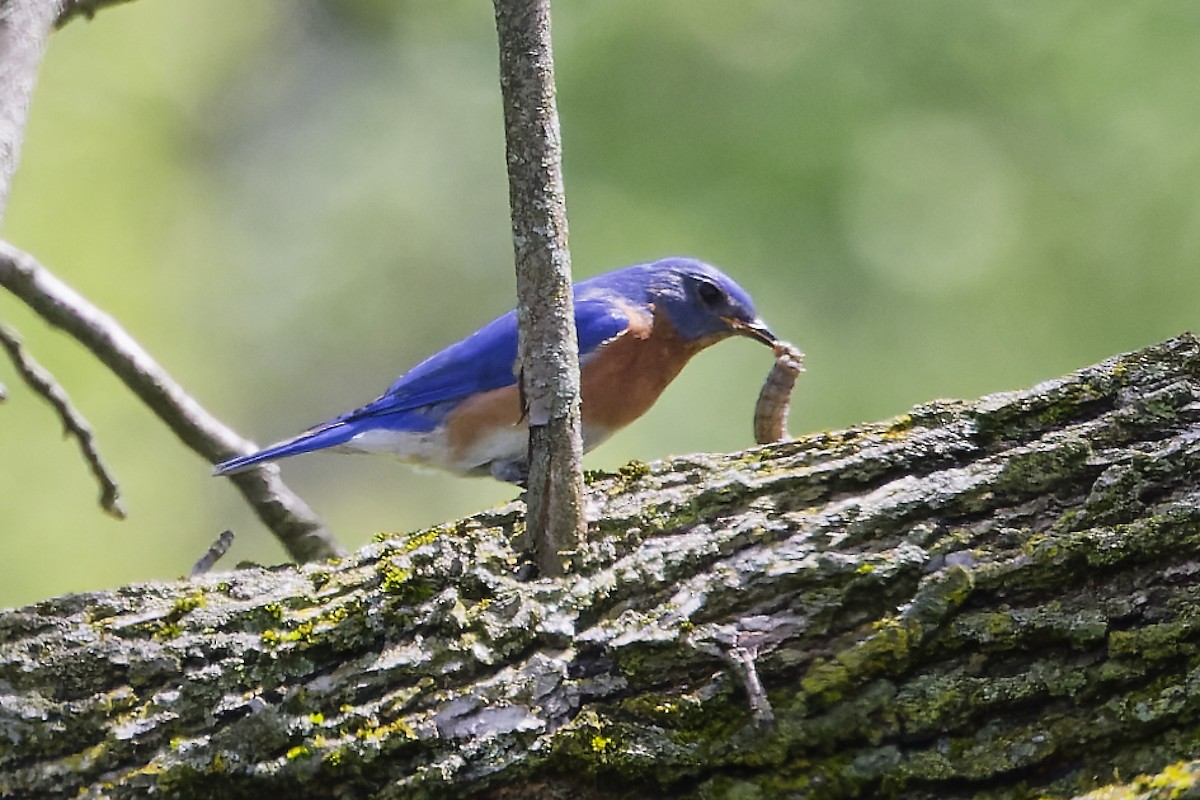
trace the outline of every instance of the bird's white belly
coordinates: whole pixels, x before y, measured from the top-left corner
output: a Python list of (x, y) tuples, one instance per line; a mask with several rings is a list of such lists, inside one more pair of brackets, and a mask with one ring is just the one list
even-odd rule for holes
[(522, 426), (499, 430), (482, 437), (469, 447), (456, 453), (451, 449), (444, 427), (425, 432), (379, 429), (364, 431), (335, 449), (348, 452), (390, 455), (406, 463), (437, 468), (463, 474), (475, 472), (494, 461), (523, 460), (528, 448), (528, 429)]
[(431, 465), (449, 469), (449, 452), (444, 431), (436, 429), (431, 431), (418, 432), (377, 428), (359, 433), (345, 443), (333, 449), (345, 452), (389, 455), (407, 463)]
[(498, 462), (524, 461), (527, 457), (529, 437), (528, 428), (524, 425), (502, 427), (478, 438), (473, 444), (462, 452), (457, 471), (465, 472)]
[[(330, 449), (345, 452), (390, 455), (408, 464), (433, 467), (459, 474), (477, 473), (494, 462), (526, 461), (528, 449), (528, 428), (523, 425), (501, 428), (481, 437), (469, 447), (457, 453), (452, 452), (444, 427), (424, 432), (382, 429), (373, 429), (360, 433), (345, 443)], [(584, 425), (584, 450), (589, 451), (608, 438), (613, 430), (604, 427)]]

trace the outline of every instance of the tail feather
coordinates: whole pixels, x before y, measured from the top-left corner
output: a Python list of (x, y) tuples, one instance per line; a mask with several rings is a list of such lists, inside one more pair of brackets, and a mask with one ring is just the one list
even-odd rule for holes
[(335, 422), (314, 428), (289, 439), (276, 443), (254, 453), (229, 459), (216, 465), (214, 469), (214, 476), (224, 476), (244, 471), (260, 464), (300, 454), (344, 444), (359, 432), (358, 426), (345, 422)]

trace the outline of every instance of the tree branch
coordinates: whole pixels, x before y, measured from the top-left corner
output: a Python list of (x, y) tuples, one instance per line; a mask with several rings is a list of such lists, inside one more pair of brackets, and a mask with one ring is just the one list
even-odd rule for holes
[[(0, 283), (51, 324), (63, 329), (97, 356), (193, 450), (212, 462), (250, 451), (253, 446), (208, 414), (114, 321), (36, 263), (32, 257), (0, 241)], [(0, 5), (0, 216), (7, 199), (18, 158), (38, 67), (56, 18), (61, 24), (73, 15), (112, 3), (101, 0), (50, 3), (45, 0), (1, 0)], [(307, 505), (284, 485), (276, 471), (260, 470), (230, 477), (260, 517), (293, 557), (301, 560), (325, 558), (345, 552)], [(96, 472), (103, 482), (108, 477), (101, 468)], [(80, 437), (86, 453), (88, 437)], [(94, 471), (100, 462), (92, 461)]]
[(72, 406), (66, 393), (50, 374), (25, 352), (18, 335), (0, 324), (0, 344), (8, 353), (18, 373), (32, 390), (48, 402), (57, 413), (64, 426), (65, 433), (75, 437), (85, 460), (101, 488), (100, 504), (104, 511), (118, 519), (124, 519), (126, 512), (120, 500), (119, 486), (109, 472), (99, 453), (91, 427), (78, 411)]
[[(201, 407), (119, 324), (49, 272), (26, 253), (0, 241), (0, 283), (50, 324), (63, 330), (97, 357), (191, 449), (211, 463), (255, 450), (254, 445), (231, 430)], [(316, 560), (346, 553), (309, 507), (283, 483), (275, 467), (229, 476), (263, 522), (296, 560)]]
[(44, 0), (3, 0), (0, 4), (0, 220), (3, 217), (17, 165), (38, 69), (61, 4)]
[(56, 26), (60, 28), (64, 26), (73, 19), (77, 17), (82, 17), (88, 20), (92, 19), (97, 11), (103, 8), (128, 3), (132, 0), (61, 0), (62, 9), (55, 22)]
[(1015, 393), (922, 405), (902, 417), (724, 456), (698, 455), (596, 477), (588, 489), (601, 517), (570, 578), (520, 581), (511, 540), (522, 518), (515, 505), (422, 533), (369, 545), (340, 564), (236, 572), (61, 598), (0, 614), (0, 795), (26, 798), (107, 797), (471, 798), (905, 797), (913, 800), (1073, 796), (1121, 776), (1163, 772), (1131, 786), (1179, 786), (1193, 778), (1196, 733), (1200, 608), (1200, 341), (1187, 336)]
[(517, 277), (520, 385), (528, 416), (530, 435), (527, 522), (542, 575), (561, 575), (564, 568), (564, 554), (578, 547), (586, 527), (584, 519), (578, 347), (574, 322), (570, 257), (567, 240), (567, 221), (561, 169), (561, 142), (555, 96), (549, 0), (494, 0), (500, 59), (500, 80), (504, 106), (513, 237)]

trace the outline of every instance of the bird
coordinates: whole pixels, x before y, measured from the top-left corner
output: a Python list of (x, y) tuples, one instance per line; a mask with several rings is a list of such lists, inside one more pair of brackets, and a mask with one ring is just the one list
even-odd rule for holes
[[(518, 322), (513, 310), (411, 368), (374, 401), (260, 450), (223, 461), (215, 466), (216, 476), (235, 474), (275, 460), (319, 450), (389, 454), (416, 466), (431, 467), (466, 476), (488, 476), (523, 486), (528, 474), (528, 427), (516, 374)], [(772, 347), (779, 339), (758, 315), (750, 295), (719, 268), (694, 258), (669, 257), (608, 272), (573, 285), (574, 310), (580, 360), (582, 439), (586, 453), (644, 414), (696, 353), (730, 336), (744, 336)]]

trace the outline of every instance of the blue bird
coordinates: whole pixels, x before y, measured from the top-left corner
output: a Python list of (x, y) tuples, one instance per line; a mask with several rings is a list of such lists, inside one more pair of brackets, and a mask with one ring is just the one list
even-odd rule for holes
[[(527, 473), (528, 430), (515, 375), (518, 330), (515, 312), (510, 312), (410, 369), (377, 400), (252, 454), (232, 458), (217, 465), (216, 475), (228, 475), (266, 462), (326, 448), (337, 451), (391, 454), (413, 464), (435, 467), (466, 476), (491, 475), (506, 482), (523, 483)], [(695, 259), (674, 257), (613, 271), (576, 283), (573, 294), (581, 370), (581, 412), (585, 452), (645, 413), (693, 355), (707, 347), (736, 334), (774, 346), (776, 337), (758, 316), (749, 294), (719, 269)]]

